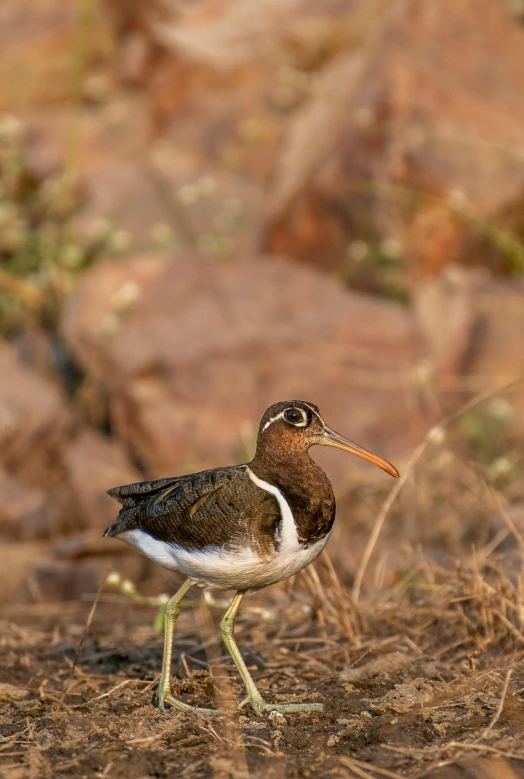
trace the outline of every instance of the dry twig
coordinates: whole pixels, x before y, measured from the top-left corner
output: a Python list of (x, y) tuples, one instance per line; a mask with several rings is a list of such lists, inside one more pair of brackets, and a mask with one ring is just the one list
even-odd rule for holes
[(80, 641), (78, 645), (68, 678), (66, 680), (60, 700), (54, 715), (55, 720), (60, 712), (60, 708), (64, 705), (65, 699), (69, 691), (70, 686), (86, 640), (89, 631), (96, 609), (101, 591), (105, 583), (106, 576), (104, 575), (101, 580), (94, 599), (92, 606), (88, 615)]
[(373, 775), (369, 771), (373, 772), (388, 779), (404, 779), (401, 775), (383, 768), (364, 763), (354, 758), (342, 757), (340, 759), (340, 763), (351, 770), (356, 774), (366, 779), (373, 779)]

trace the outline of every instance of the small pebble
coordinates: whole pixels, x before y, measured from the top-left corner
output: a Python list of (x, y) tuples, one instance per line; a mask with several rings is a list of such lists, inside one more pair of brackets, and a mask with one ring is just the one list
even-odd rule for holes
[(6, 683), (2, 683), (0, 686), (0, 700), (3, 701), (9, 700), (10, 701), (18, 701), (23, 699), (30, 693), (27, 689)]
[(340, 737), (334, 734), (331, 734), (328, 739), (327, 742), (327, 746), (330, 748), (334, 747), (340, 740)]
[(282, 713), (273, 710), (269, 712), (268, 718), (275, 727), (280, 726), (284, 726), (288, 724), (286, 719)]

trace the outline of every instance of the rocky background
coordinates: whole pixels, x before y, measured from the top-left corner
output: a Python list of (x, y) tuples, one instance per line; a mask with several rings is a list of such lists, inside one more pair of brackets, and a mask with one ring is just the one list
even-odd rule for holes
[[(4, 0), (0, 9), (0, 529), (2, 540), (1, 598), (11, 604), (80, 598), (96, 589), (101, 572), (112, 566), (155, 592), (155, 569), (119, 544), (99, 538), (117, 510), (104, 491), (117, 484), (244, 460), (252, 454), (258, 420), (268, 403), (298, 396), (318, 403), (330, 425), (402, 466), (429, 429), (479, 394), (486, 399), (432, 441), (415, 482), (406, 484), (384, 537), (384, 583), (394, 581), (407, 543), (410, 553), (422, 542), (436, 559), (489, 540), (501, 530), (500, 510), (486, 498), (485, 481), (496, 489), (517, 527), (524, 527), (522, 500), (524, 384), (510, 384), (524, 375), (524, 29), (520, 4), (477, 0), (327, 0), (207, 0), (173, 3), (162, 0)], [(351, 584), (379, 504), (391, 486), (384, 475), (343, 455), (319, 452), (342, 499), (333, 562), (342, 579)]]
[[(524, 3), (515, 0), (1, 0), (0, 22), (0, 775), (9, 779), (189, 777), (193, 779), (352, 778), (514, 779), (524, 772)], [(150, 705), (162, 658), (162, 604), (179, 582), (120, 542), (100, 537), (118, 509), (105, 493), (111, 486), (243, 461), (252, 456), (259, 418), (269, 403), (295, 396), (318, 403), (329, 425), (398, 465), (401, 481), (339, 452), (314, 451), (335, 485), (339, 516), (327, 551), (305, 573), (243, 601), (237, 630), (244, 655), (268, 701), (323, 700), (323, 715), (278, 715), (259, 721), (245, 709), (210, 722)], [(173, 692), (196, 705), (227, 705), (242, 697), (239, 681), (218, 640), (219, 611), (208, 605), (181, 613), (173, 664)]]

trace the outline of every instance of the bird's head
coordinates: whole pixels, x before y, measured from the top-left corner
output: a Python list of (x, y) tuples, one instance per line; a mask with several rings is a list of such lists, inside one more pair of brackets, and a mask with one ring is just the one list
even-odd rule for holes
[(362, 447), (328, 427), (322, 418), (318, 408), (315, 404), (299, 400), (278, 402), (269, 407), (263, 415), (259, 429), (257, 443), (257, 452), (261, 447), (267, 452), (277, 449), (292, 452), (306, 452), (312, 445), (320, 445), (334, 447), (355, 455), (379, 467), (394, 477), (399, 477), (398, 470), (386, 460)]

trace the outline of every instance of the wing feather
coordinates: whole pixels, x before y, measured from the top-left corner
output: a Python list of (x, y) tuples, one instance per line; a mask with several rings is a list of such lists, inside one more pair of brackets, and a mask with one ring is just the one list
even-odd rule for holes
[(266, 553), (277, 544), (278, 530), (281, 517), (278, 502), (272, 495), (259, 488), (249, 477), (244, 466), (233, 466), (228, 468), (216, 469), (196, 474), (128, 485), (111, 489), (107, 493), (123, 504), (116, 523), (106, 530), (105, 536), (116, 536), (123, 532), (137, 528), (162, 541), (179, 545), (187, 549), (204, 549), (209, 546), (238, 545), (248, 545)]
[(250, 479), (244, 466), (232, 466), (228, 468), (220, 468), (189, 475), (115, 487), (107, 492), (122, 504), (116, 523), (105, 531), (104, 536), (116, 536), (128, 530), (140, 529), (159, 541), (176, 544), (185, 548), (201, 550), (211, 546), (238, 545), (247, 545), (263, 554), (269, 554), (277, 545), (278, 531), (281, 520), (280, 508), (275, 497), (259, 487)]

